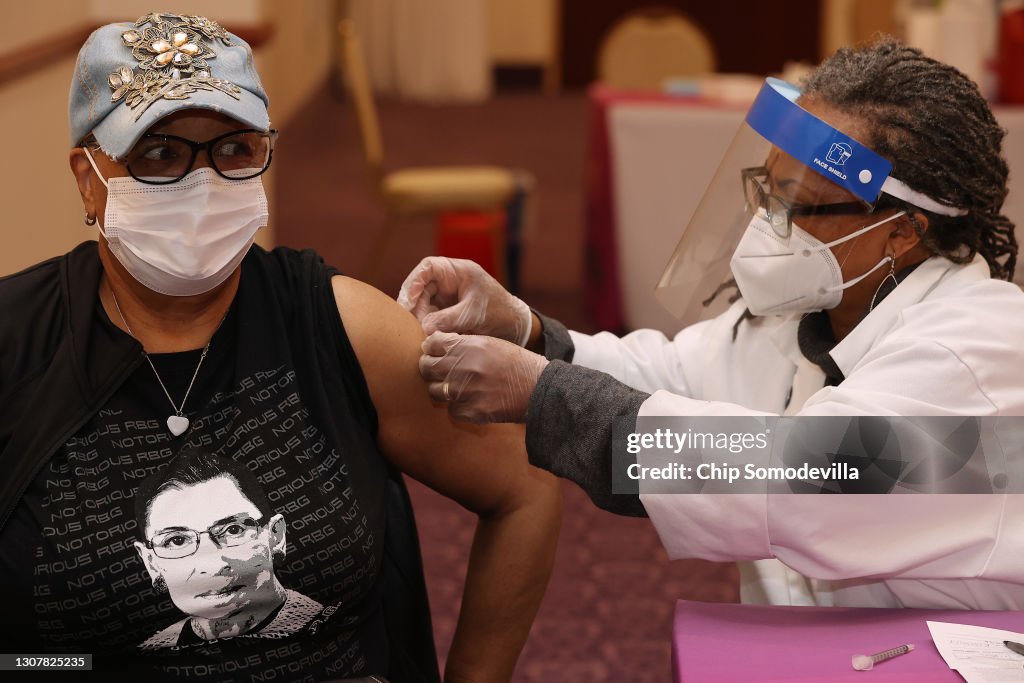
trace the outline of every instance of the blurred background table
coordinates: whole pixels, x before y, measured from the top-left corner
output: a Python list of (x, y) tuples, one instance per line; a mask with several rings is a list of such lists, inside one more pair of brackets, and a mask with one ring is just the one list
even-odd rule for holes
[[(926, 621), (941, 621), (1017, 631), (1024, 629), (1024, 614), (1014, 611), (992, 612), (948, 610), (795, 607), (716, 604), (679, 600), (676, 607), (673, 641), (673, 680), (677, 683), (705, 683), (811, 681), (817, 683), (870, 680), (874, 683), (962, 682), (960, 675), (948, 667), (933, 644)], [(852, 669), (851, 660), (854, 654), (870, 655), (904, 644), (914, 644), (915, 650), (881, 664), (869, 674)]]
[[(588, 311), (598, 328), (617, 331), (651, 327), (673, 335), (682, 325), (658, 304), (653, 295), (657, 281), (744, 116), (747, 106), (663, 93), (618, 91), (597, 85), (589, 91), (591, 112), (586, 193), (586, 298)], [(1024, 107), (994, 107), (996, 117), (1008, 132), (1003, 150), (1010, 167), (1010, 192), (1003, 211), (1024, 232)], [(1017, 283), (1024, 283), (1024, 269), (1018, 269)]]

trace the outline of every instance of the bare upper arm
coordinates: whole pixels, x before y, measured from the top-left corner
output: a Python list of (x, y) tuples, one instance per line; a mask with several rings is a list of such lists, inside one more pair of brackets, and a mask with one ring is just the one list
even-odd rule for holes
[(341, 318), (364, 373), (379, 420), (378, 444), (385, 456), (404, 472), (480, 514), (486, 514), (514, 504), (535, 483), (555, 484), (552, 476), (529, 465), (525, 452), (524, 429), (521, 425), (500, 425), (476, 426), (453, 421), (444, 406), (432, 403), (418, 369), (423, 334), (418, 321), (391, 299), (371, 286), (345, 276), (334, 276), (332, 283)]

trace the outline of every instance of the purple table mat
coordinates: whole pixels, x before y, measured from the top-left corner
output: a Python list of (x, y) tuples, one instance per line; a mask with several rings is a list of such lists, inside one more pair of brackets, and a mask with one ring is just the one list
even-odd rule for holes
[[(964, 681), (955, 671), (949, 669), (932, 642), (926, 621), (942, 621), (1024, 632), (1024, 612), (1008, 611), (997, 612), (942, 610), (761, 606), (678, 601), (674, 623), (673, 648), (673, 672), (676, 683), (731, 683), (799, 681), (858, 681), (862, 683), (935, 683)], [(874, 654), (909, 642), (916, 650), (880, 664), (866, 672), (852, 670), (851, 659), (854, 654)]]

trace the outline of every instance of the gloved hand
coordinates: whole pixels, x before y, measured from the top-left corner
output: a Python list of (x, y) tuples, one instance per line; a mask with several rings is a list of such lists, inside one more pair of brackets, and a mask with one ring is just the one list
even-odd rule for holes
[(397, 302), (415, 315), (428, 335), (436, 331), (486, 335), (504, 339), (525, 347), (532, 329), (532, 313), (525, 303), (510, 293), (473, 261), (440, 257), (426, 257), (410, 273), (403, 284)]
[(422, 343), (423, 354), (419, 363), (420, 373), (429, 384), (428, 390), (434, 401), (447, 402), (451, 417), (479, 424), (490, 422), (523, 422), (525, 418), (531, 395), (540, 376), (549, 361), (545, 358), (506, 341), (487, 336), (465, 335), (443, 332), (434, 332)]

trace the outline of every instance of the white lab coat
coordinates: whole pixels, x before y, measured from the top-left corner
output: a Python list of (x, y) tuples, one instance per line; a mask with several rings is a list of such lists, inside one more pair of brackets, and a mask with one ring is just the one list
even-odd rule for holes
[[(796, 337), (799, 316), (760, 318), (742, 323), (733, 342), (733, 325), (745, 308), (742, 299), (719, 317), (685, 328), (671, 341), (655, 330), (640, 330), (620, 339), (606, 332), (591, 336), (571, 332), (576, 349), (573, 363), (603, 371), (652, 396), (641, 406), (639, 416), (832, 415), (1024, 415), (1024, 294), (1016, 285), (991, 279), (983, 258), (961, 266), (935, 256), (919, 266), (830, 352), (846, 379), (837, 387), (824, 387), (824, 373), (800, 354)], [(671, 558), (695, 557), (718, 561), (740, 561), (743, 602), (779, 604), (992, 609), (1024, 609), (1024, 495), (853, 495), (831, 496), (743, 494), (693, 495), (641, 494), (642, 501)], [(784, 403), (791, 388), (793, 393), (788, 410)]]

